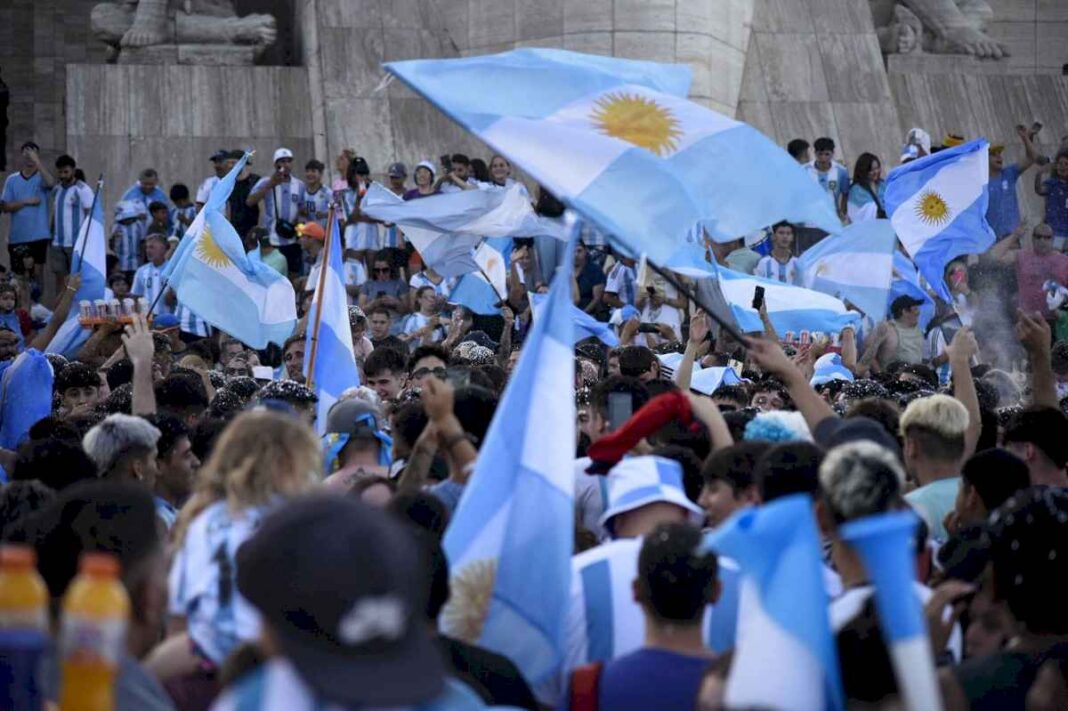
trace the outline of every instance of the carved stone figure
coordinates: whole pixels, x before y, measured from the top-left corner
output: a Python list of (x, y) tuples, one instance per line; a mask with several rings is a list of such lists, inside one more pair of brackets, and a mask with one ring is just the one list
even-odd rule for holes
[(143, 48), (165, 45), (206, 45), (251, 47), (256, 56), (272, 44), (277, 36), (274, 16), (257, 13), (238, 18), (232, 0), (117, 0), (96, 5), (92, 10), (91, 27), (96, 37), (113, 48), (117, 56), (123, 49)]
[(1006, 47), (986, 34), (987, 26), (994, 14), (987, 0), (870, 0), (873, 17), (882, 50), (886, 54), (904, 54), (926, 52), (937, 54), (963, 54), (985, 59), (1000, 59), (1009, 55)]

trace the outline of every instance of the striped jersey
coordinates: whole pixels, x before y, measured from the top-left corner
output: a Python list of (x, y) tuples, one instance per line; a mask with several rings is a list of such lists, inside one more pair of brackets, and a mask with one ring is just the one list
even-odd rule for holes
[(172, 308), (166, 304), (164, 298), (158, 298), (164, 289), (164, 280), (162, 274), (167, 265), (166, 261), (158, 267), (149, 261), (138, 267), (134, 275), (133, 282), (130, 289), (130, 293), (135, 296), (144, 296), (150, 304), (156, 304), (151, 311), (155, 315), (172, 314)]
[(318, 222), (325, 230), (327, 227), (327, 223), (329, 215), (329, 209), (333, 194), (325, 185), (321, 185), (319, 189), (313, 193), (309, 191), (305, 187), (305, 208), (308, 220)]
[(112, 235), (112, 249), (117, 257), (120, 270), (127, 272), (134, 271), (141, 265), (141, 245), (146, 235), (146, 223), (138, 218), (125, 223), (119, 222), (115, 223)]
[(209, 337), (211, 334), (211, 327), (206, 321), (198, 316), (191, 310), (179, 301), (176, 305), (174, 314), (179, 320), (179, 327), (181, 332), (201, 337)]
[(279, 237), (275, 230), (275, 223), (278, 219), (287, 221), (295, 226), (298, 222), (300, 213), (306, 202), (304, 183), (296, 178), (292, 177), (287, 181), (270, 188), (270, 177), (263, 177), (254, 187), (252, 193), (266, 188), (260, 212), (263, 227), (268, 231), (272, 245), (279, 246), (295, 244), (298, 240)]
[(195, 203), (187, 206), (173, 208), (171, 212), (171, 222), (173, 226), (172, 235), (181, 239), (185, 234), (186, 229), (188, 228), (188, 224), (183, 224), (179, 217), (187, 218), (190, 224), (196, 215), (197, 209)]
[(58, 183), (53, 189), (53, 208), (54, 212), (53, 229), (53, 245), (58, 247), (73, 248), (83, 219), (88, 213), (91, 208), (93, 199), (93, 191), (83, 181), (76, 181), (68, 187)]
[(186, 618), (189, 636), (199, 651), (216, 664), (220, 664), (241, 642), (255, 640), (260, 631), (260, 615), (240, 594), (236, 586), (236, 553), (239, 547), (252, 536), (271, 507), (253, 507), (235, 514), (230, 511), (225, 501), (218, 501), (208, 507), (193, 520), (173, 560), (168, 580), (169, 594), (168, 608), (171, 615)]

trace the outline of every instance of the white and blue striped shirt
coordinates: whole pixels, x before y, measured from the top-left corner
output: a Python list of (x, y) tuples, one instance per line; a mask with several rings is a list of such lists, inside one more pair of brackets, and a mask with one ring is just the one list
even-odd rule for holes
[(119, 261), (119, 269), (125, 272), (135, 271), (141, 265), (141, 245), (146, 235), (146, 222), (136, 219), (125, 224), (119, 222), (115, 223), (112, 235), (112, 248)]
[(185, 232), (188, 226), (180, 221), (179, 217), (187, 218), (191, 224), (197, 213), (197, 209), (194, 203), (184, 207), (176, 207), (171, 210), (170, 217), (173, 226), (172, 235), (180, 239), (184, 237)]
[(141, 190), (140, 183), (136, 183), (125, 192), (120, 201), (139, 203), (143, 208), (143, 220), (146, 228), (151, 223), (152, 219), (149, 208), (152, 202), (160, 202), (167, 206), (169, 210), (171, 205), (167, 195), (159, 186), (155, 187), (150, 193), (146, 194)]
[(790, 257), (786, 263), (779, 262), (775, 257), (768, 255), (760, 259), (754, 270), (754, 275), (786, 284), (802, 286), (802, 271), (799, 260), (795, 257)]
[(88, 213), (91, 208), (93, 199), (93, 192), (83, 181), (77, 181), (68, 186), (57, 184), (53, 189), (53, 204), (54, 214), (53, 245), (58, 247), (73, 248), (83, 219)]
[(333, 194), (325, 185), (321, 185), (317, 192), (312, 193), (305, 189), (305, 206), (308, 221), (317, 221), (325, 230), (327, 227), (327, 223), (329, 215), (329, 209)]
[(612, 268), (607, 277), (604, 291), (616, 294), (623, 303), (633, 305), (636, 298), (636, 274), (634, 269), (618, 261)]
[[(260, 211), (261, 215), (262, 225), (269, 232), (271, 244), (275, 246), (283, 246), (296, 243), (296, 239), (287, 239), (279, 237), (275, 231), (275, 220), (279, 219), (287, 221), (295, 226), (299, 219), (299, 215), (306, 202), (306, 190), (302, 181), (292, 177), (287, 181), (270, 188), (270, 177), (264, 177), (253, 187), (253, 192), (266, 189)], [(275, 201), (277, 196), (278, 201), (277, 208)]]
[(194, 313), (179, 301), (176, 305), (175, 311), (175, 315), (179, 320), (179, 327), (181, 332), (201, 337), (209, 337), (211, 334), (211, 328), (209, 324)]
[(235, 514), (230, 511), (226, 501), (218, 501), (208, 507), (194, 519), (174, 557), (168, 580), (169, 596), (168, 609), (171, 615), (186, 618), (189, 636), (199, 650), (213, 662), (220, 665), (240, 642), (257, 639), (260, 628), (260, 615), (241, 595), (236, 586), (236, 551), (253, 534), (271, 507), (253, 507)]
[(153, 315), (172, 314), (172, 308), (166, 304), (164, 298), (158, 298), (164, 289), (164, 282), (162, 273), (166, 266), (166, 262), (157, 266), (148, 261), (136, 270), (130, 290), (131, 295), (145, 297), (150, 304), (155, 304), (152, 310)]

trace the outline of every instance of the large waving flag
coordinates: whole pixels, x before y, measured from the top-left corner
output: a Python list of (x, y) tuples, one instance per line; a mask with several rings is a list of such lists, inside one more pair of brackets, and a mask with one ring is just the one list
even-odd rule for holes
[[(689, 67), (582, 54), (552, 49), (519, 49), (500, 54), (456, 59), (390, 62), (385, 67), (453, 119), (514, 162), (564, 202), (638, 254), (645, 253), (657, 264), (665, 264), (696, 224), (703, 221), (713, 239), (734, 239), (782, 219), (808, 223), (834, 233), (841, 225), (823, 191), (785, 151), (751, 127), (686, 100), (692, 74)], [(768, 190), (768, 176), (774, 176), (775, 190)]]
[(84, 300), (91, 302), (105, 297), (106, 281), (106, 238), (104, 232), (104, 215), (102, 195), (102, 181), (98, 181), (90, 218), (82, 221), (73, 250), (71, 273), (81, 275), (82, 282), (74, 298), (67, 318), (45, 349), (47, 353), (59, 354), (73, 359), (91, 335), (91, 330), (79, 324), (79, 303)]
[[(482, 445), (475, 468), (443, 540), (450, 565), (452, 595), (442, 614), (441, 626), (444, 633), (487, 648), (511, 658), (532, 686), (549, 678), (562, 662), (569, 594), (574, 523), (573, 492), (575, 430), (573, 328), (570, 313), (570, 281), (565, 270), (553, 280), (543, 318), (536, 319)], [(572, 264), (575, 236), (570, 244), (563, 264)]]
[(795, 495), (737, 513), (706, 538), (707, 545), (719, 554), (735, 559), (743, 575), (736, 648), (726, 687), (725, 705), (730, 708), (768, 708), (804, 711), (845, 708), (837, 654), (828, 614), (828, 599), (822, 576), (821, 547), (810, 500), (806, 495)]
[(860, 556), (874, 588), (875, 601), (893, 665), (898, 687), (908, 709), (941, 709), (941, 699), (932, 652), (926, 629), (923, 609), (914, 589), (915, 568), (914, 539), (919, 519), (912, 511), (901, 511), (863, 518), (844, 524), (839, 533)]
[(321, 433), (325, 427), (329, 410), (345, 390), (360, 385), (358, 368), (355, 359), (349, 317), (339, 225), (339, 218), (331, 219), (332, 228), (324, 250), (320, 281), (316, 287), (307, 321), (308, 326), (305, 349), (305, 376), (310, 387), (314, 389), (319, 396), (317, 426)]
[(892, 170), (887, 179), (885, 198), (886, 210), (902, 244), (937, 295), (947, 302), (953, 301), (943, 276), (945, 267), (955, 256), (983, 253), (992, 246), (996, 238), (985, 218), (988, 204), (987, 184), (989, 179), (988, 142), (982, 138), (913, 161)]
[[(572, 305), (570, 311), (573, 322), (575, 343), (590, 337), (595, 337), (609, 347), (617, 347), (620, 342), (612, 328), (607, 322), (598, 321), (592, 316), (576, 306)], [(546, 294), (531, 293), (529, 296), (535, 318), (539, 318), (543, 312), (544, 306), (548, 298)]]
[(852, 303), (875, 322), (885, 319), (888, 292), (891, 284), (896, 237), (893, 227), (888, 220), (869, 220), (850, 225), (838, 234), (826, 237), (801, 255), (800, 261), (804, 271), (804, 283), (806, 287)]
[(522, 186), (518, 183), (504, 190), (470, 190), (436, 195), (418, 200), (406, 201), (375, 182), (368, 190), (361, 203), (361, 211), (370, 217), (402, 226), (406, 237), (415, 247), (427, 265), (443, 276), (451, 277), (476, 271), (477, 267), (471, 258), (471, 252), (484, 237), (519, 237), (543, 235), (565, 238), (559, 223), (535, 214)]
[(45, 355), (35, 349), (30, 349), (18, 355), (4, 370), (0, 382), (0, 448), (14, 450), (19, 446), (34, 423), (50, 414), (52, 408), (53, 370)]
[(250, 347), (262, 350), (270, 341), (281, 345), (293, 331), (297, 320), (294, 290), (289, 280), (270, 267), (246, 254), (241, 240), (223, 212), (237, 175), (250, 157), (247, 153), (230, 172), (213, 187), (207, 202), (188, 229), (177, 250), (164, 269), (164, 276), (182, 304), (208, 323), (230, 334)]
[(847, 325), (855, 325), (861, 318), (857, 312), (849, 310), (841, 300), (825, 293), (766, 279), (719, 267), (719, 287), (740, 330), (744, 332), (759, 332), (764, 330), (758, 311), (751, 307), (756, 286), (763, 286), (765, 290), (765, 301), (768, 314), (777, 332), (782, 336), (787, 331), (798, 333), (803, 330), (838, 333)]

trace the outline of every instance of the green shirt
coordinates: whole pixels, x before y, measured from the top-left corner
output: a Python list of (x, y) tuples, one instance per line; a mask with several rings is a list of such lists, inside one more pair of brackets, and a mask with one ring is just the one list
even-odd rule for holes
[(262, 254), (262, 261), (269, 266), (277, 271), (284, 276), (288, 276), (288, 264), (286, 259), (281, 252), (276, 249), (267, 254)]

